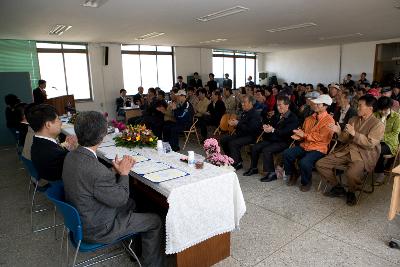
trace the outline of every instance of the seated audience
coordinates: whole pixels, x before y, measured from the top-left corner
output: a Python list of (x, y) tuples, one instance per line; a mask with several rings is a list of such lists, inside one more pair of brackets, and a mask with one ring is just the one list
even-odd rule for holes
[(41, 104), (33, 107), (32, 108), (28, 117), (29, 124), (35, 133), (31, 148), (31, 159), (37, 171), (40, 178), (49, 181), (53, 181), (60, 180), (62, 172), (64, 159), (68, 152), (67, 148), (72, 149), (75, 148), (76, 142), (76, 138), (73, 136), (68, 136), (66, 140), (67, 149), (57, 143), (56, 139), (61, 131), (61, 122), (54, 107), (46, 104)]
[(236, 130), (234, 134), (229, 136), (225, 136), (221, 138), (221, 146), (224, 152), (234, 160), (233, 166), (237, 171), (243, 167), (241, 155), (240, 151), (243, 146), (254, 143), (261, 131), (262, 122), (260, 116), (254, 108), (253, 106), (255, 101), (253, 97), (247, 95), (242, 98), (242, 105), (243, 111), (241, 115), (239, 120), (234, 119), (229, 121), (229, 126), (235, 126)]
[(306, 101), (304, 105), (300, 107), (299, 112), (299, 125), (303, 125), (305, 119), (314, 114), (313, 102), (312, 101), (316, 99), (320, 96), (320, 93), (316, 91), (314, 91), (306, 94), (305, 97)]
[(357, 115), (357, 113), (356, 109), (352, 108), (350, 104), (351, 98), (352, 98), (349, 92), (345, 91), (339, 96), (338, 101), (338, 107), (341, 109), (336, 110), (333, 117), (336, 123), (337, 121), (343, 131), (344, 129), (350, 118), (351, 118)]
[(371, 83), (366, 79), (367, 74), (364, 72), (362, 72), (360, 76), (360, 79), (358, 81), (358, 85), (362, 84), (366, 85)]
[(18, 121), (16, 113), (15, 108), (21, 101), (16, 95), (12, 94), (9, 94), (5, 96), (6, 109), (5, 110), (6, 122), (6, 126), (9, 130), (17, 142), (17, 127), (19, 122)]
[(177, 98), (176, 94), (178, 93), (178, 89), (175, 88), (170, 91), (170, 101), (165, 111), (163, 111), (164, 115), (164, 126), (167, 124), (173, 124), (177, 121), (176, 120), (173, 114), (173, 110), (172, 108), (175, 103), (176, 105), (177, 99)]
[(198, 101), (196, 105), (195, 107), (194, 105), (195, 115), (197, 117), (201, 117), (207, 113), (207, 109), (209, 104), (210, 104), (210, 100), (206, 97), (207, 93), (207, 92), (204, 88), (197, 90), (197, 95)]
[(339, 85), (333, 83), (329, 85), (329, 96), (331, 97), (332, 101), (332, 103), (328, 109), (327, 112), (332, 115), (339, 109), (337, 102), (338, 97), (340, 97), (341, 91), (341, 89)]
[(358, 99), (366, 94), (366, 89), (361, 87), (356, 90), (355, 94), (352, 98), (351, 102), (351, 106), (355, 109), (359, 108), (358, 107)]
[(198, 99), (196, 95), (194, 87), (188, 87), (187, 91), (188, 97), (187, 99), (192, 105), (194, 107), (197, 105), (198, 101)]
[(393, 87), (392, 94), (391, 98), (399, 102), (400, 102), (400, 82), (395, 82), (397, 83), (394, 83)]
[(228, 88), (224, 88), (223, 91), (224, 96), (223, 100), (226, 108), (226, 113), (231, 114), (236, 114), (236, 109), (237, 105), (235, 97), (233, 95), (232, 89)]
[(251, 162), (250, 169), (242, 175), (249, 176), (258, 173), (258, 169), (257, 166), (260, 153), (263, 153), (263, 171), (265, 175), (261, 180), (263, 182), (269, 182), (277, 179), (274, 164), (273, 155), (280, 152), (289, 147), (290, 143), (290, 137), (294, 129), (296, 129), (298, 125), (298, 120), (295, 114), (289, 110), (290, 99), (286, 96), (278, 96), (277, 103), (278, 113), (275, 114), (270, 121), (270, 124), (263, 124), (263, 141), (254, 145), (251, 150)]
[[(356, 204), (355, 191), (360, 189), (362, 184), (362, 177), (364, 177), (364, 170), (372, 172), (374, 169), (380, 154), (380, 141), (384, 135), (384, 126), (382, 122), (372, 114), (377, 100), (371, 95), (367, 95), (359, 98), (358, 109), (358, 116), (351, 118), (343, 131), (339, 125), (332, 124), (330, 127), (338, 136), (338, 140), (345, 144), (332, 153), (317, 162), (316, 169), (320, 173), (321, 179), (328, 183), (333, 187), (326, 195), (332, 197), (339, 197), (346, 196), (347, 200), (346, 203), (351, 206)], [(348, 191), (346, 192), (343, 186), (339, 184), (334, 169), (337, 167), (346, 167), (345, 174), (347, 178), (347, 183)]]
[(198, 73), (196, 72), (194, 72), (193, 77), (194, 78), (189, 81), (189, 86), (193, 87), (194, 88), (198, 88), (196, 89), (203, 87), (202, 81), (199, 77)]
[(149, 213), (139, 213), (135, 211), (135, 202), (129, 198), (130, 193), (129, 186), (129, 173), (135, 162), (132, 157), (126, 155), (121, 159), (117, 157), (112, 161), (113, 168), (109, 169), (98, 161), (96, 152), (107, 132), (107, 122), (101, 113), (92, 111), (80, 113), (77, 117), (74, 127), (80, 146), (65, 157), (62, 175), (66, 201), (70, 203), (78, 210), (83, 228), (83, 240), (90, 243), (110, 243), (132, 233), (139, 233), (142, 241), (142, 262), (144, 266), (163, 266), (163, 261), (161, 249), (161, 239), (162, 223), (158, 215)]
[(170, 124), (165, 125), (163, 131), (163, 137), (164, 141), (169, 142), (173, 151), (180, 151), (179, 144), (179, 134), (188, 129), (189, 129), (193, 122), (194, 110), (192, 105), (187, 101), (186, 96), (186, 92), (183, 90), (179, 90), (176, 95), (177, 97), (177, 102), (172, 104), (172, 108), (173, 114), (176, 120), (176, 123)]
[(268, 109), (268, 111), (273, 111), (276, 103), (276, 95), (273, 95), (273, 92), (271, 87), (267, 87), (265, 91), (266, 100), (265, 102)]
[(256, 102), (254, 106), (254, 107), (256, 110), (261, 116), (262, 118), (268, 112), (268, 108), (266, 104), (265, 105), (266, 100), (264, 91), (262, 90), (257, 90), (255, 96)]
[(221, 93), (217, 90), (216, 90), (212, 92), (211, 101), (207, 108), (207, 111), (203, 116), (199, 117), (198, 126), (199, 126), (203, 143), (206, 138), (208, 134), (207, 131), (207, 126), (214, 126), (218, 127), (220, 123), (222, 117), (225, 113), (226, 110), (224, 102), (221, 99)]
[(175, 83), (174, 87), (178, 88), (178, 90), (186, 89), (187, 88), (187, 84), (183, 82), (183, 78), (182, 76), (178, 76), (177, 79), (178, 81), (179, 82)]
[(382, 184), (384, 180), (384, 172), (385, 168), (384, 164), (385, 160), (383, 156), (386, 155), (391, 155), (395, 156), (399, 145), (400, 121), (400, 117), (399, 113), (393, 111), (392, 106), (392, 99), (387, 96), (381, 96), (377, 102), (377, 106), (378, 112), (373, 113), (385, 126), (385, 130), (383, 138), (380, 142), (381, 147), (380, 156), (377, 163), (375, 167), (375, 174), (376, 172), (375, 180), (378, 184)]
[[(393, 92), (391, 87), (385, 87), (381, 89), (381, 96), (383, 96), (391, 98)], [(399, 101), (398, 101), (395, 99), (393, 99), (393, 106), (392, 104), (391, 110), (398, 112), (400, 107)]]
[(294, 134), (292, 137), (295, 140), (300, 141), (300, 145), (295, 145), (294, 147), (286, 149), (283, 154), (285, 175), (290, 178), (287, 184), (291, 186), (296, 184), (298, 176), (295, 172), (294, 165), (297, 158), (300, 171), (301, 179), (301, 185), (300, 190), (304, 192), (311, 190), (312, 180), (312, 169), (317, 161), (327, 154), (329, 145), (332, 139), (333, 133), (329, 126), (334, 123), (332, 116), (327, 113), (327, 109), (332, 103), (332, 99), (327, 95), (321, 95), (316, 99), (312, 100), (314, 109), (316, 113), (306, 119), (302, 129), (293, 130)]
[(347, 74), (345, 79), (343, 79), (343, 85), (348, 89), (354, 86), (355, 84), (354, 80), (352, 80), (352, 76), (351, 74)]
[(162, 139), (162, 135), (164, 124), (164, 115), (168, 105), (165, 101), (166, 100), (161, 100), (157, 99), (152, 106), (152, 109), (148, 109), (150, 110), (143, 116), (143, 121), (142, 121), (146, 126), (148, 128), (152, 130), (155, 136), (157, 136), (160, 140)]

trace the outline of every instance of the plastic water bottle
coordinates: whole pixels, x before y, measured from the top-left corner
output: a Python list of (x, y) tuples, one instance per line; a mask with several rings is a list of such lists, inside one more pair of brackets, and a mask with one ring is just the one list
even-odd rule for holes
[(162, 155), (164, 151), (163, 149), (163, 145), (162, 140), (157, 140), (157, 149), (158, 155)]
[(188, 166), (190, 167), (194, 167), (195, 165), (194, 151), (188, 151)]

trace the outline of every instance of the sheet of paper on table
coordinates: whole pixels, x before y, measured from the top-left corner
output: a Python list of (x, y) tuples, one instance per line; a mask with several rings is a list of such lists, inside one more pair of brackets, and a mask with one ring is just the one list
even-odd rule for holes
[(169, 168), (171, 169), (162, 170), (160, 171), (147, 174), (146, 173), (143, 177), (153, 182), (158, 183), (173, 179), (181, 177), (188, 175), (189, 174), (185, 172), (174, 168)]
[(143, 175), (144, 174), (148, 174), (154, 172), (160, 171), (161, 170), (165, 170), (171, 168), (170, 166), (164, 163), (160, 162), (156, 162), (152, 160), (148, 160), (150, 161), (145, 161), (137, 163), (136, 163), (132, 169), (135, 173)]
[(106, 147), (101, 147), (100, 151), (103, 153), (106, 158), (110, 159), (114, 159), (117, 154), (118, 154), (119, 157), (121, 157), (125, 155), (135, 156), (139, 154), (138, 153), (134, 151), (130, 150), (126, 148), (118, 148), (114, 146), (104, 146)]

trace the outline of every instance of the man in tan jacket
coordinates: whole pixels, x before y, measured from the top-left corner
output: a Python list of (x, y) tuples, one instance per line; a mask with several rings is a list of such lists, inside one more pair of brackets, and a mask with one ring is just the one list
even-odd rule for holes
[(195, 116), (198, 117), (202, 117), (202, 116), (207, 114), (207, 110), (209, 103), (210, 105), (210, 101), (206, 96), (207, 92), (204, 88), (197, 90), (198, 101), (196, 105), (194, 106), (195, 112)]
[[(346, 203), (351, 206), (356, 205), (355, 191), (360, 189), (365, 170), (369, 172), (373, 171), (380, 154), (380, 142), (383, 137), (385, 128), (382, 122), (373, 115), (373, 109), (376, 104), (376, 99), (371, 95), (365, 95), (360, 98), (358, 102), (358, 116), (351, 118), (342, 131), (338, 123), (329, 127), (338, 135), (338, 139), (343, 145), (334, 152), (323, 158), (316, 163), (316, 168), (323, 180), (331, 185), (332, 189), (324, 195), (332, 197), (340, 197), (346, 195), (347, 199)], [(336, 167), (346, 167), (347, 169), (345, 173), (347, 178), (348, 192), (338, 182), (334, 172)]]

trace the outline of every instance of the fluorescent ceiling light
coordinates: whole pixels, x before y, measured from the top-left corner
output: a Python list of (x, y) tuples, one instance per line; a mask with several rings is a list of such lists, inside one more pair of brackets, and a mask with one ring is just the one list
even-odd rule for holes
[(153, 32), (151, 33), (149, 33), (136, 38), (135, 39), (135, 40), (139, 40), (140, 41), (148, 39), (153, 38), (164, 35), (166, 33)]
[(227, 39), (216, 39), (212, 40), (200, 42), (201, 44), (205, 44), (216, 43), (227, 41)]
[(109, 0), (85, 0), (81, 5), (85, 7), (88, 7), (97, 8), (101, 6), (106, 2)]
[(284, 31), (291, 30), (299, 29), (309, 27), (316, 26), (318, 25), (312, 22), (309, 22), (305, 23), (299, 24), (287, 26), (271, 29), (265, 30), (268, 32), (272, 33)]
[(72, 27), (71, 25), (67, 25), (57, 24), (59, 25), (56, 25), (49, 31), (49, 35), (59, 35), (57, 36), (61, 35)]
[(243, 12), (248, 10), (248, 8), (240, 6), (237, 6), (230, 8), (216, 12), (210, 14), (199, 18), (196, 18), (196, 20), (203, 22), (208, 22), (208, 21), (224, 17), (232, 15)]
[(321, 37), (318, 39), (322, 41), (326, 40), (341, 39), (355, 37), (359, 37), (364, 35), (361, 33), (351, 33), (353, 34), (348, 34), (340, 35), (325, 37)]

